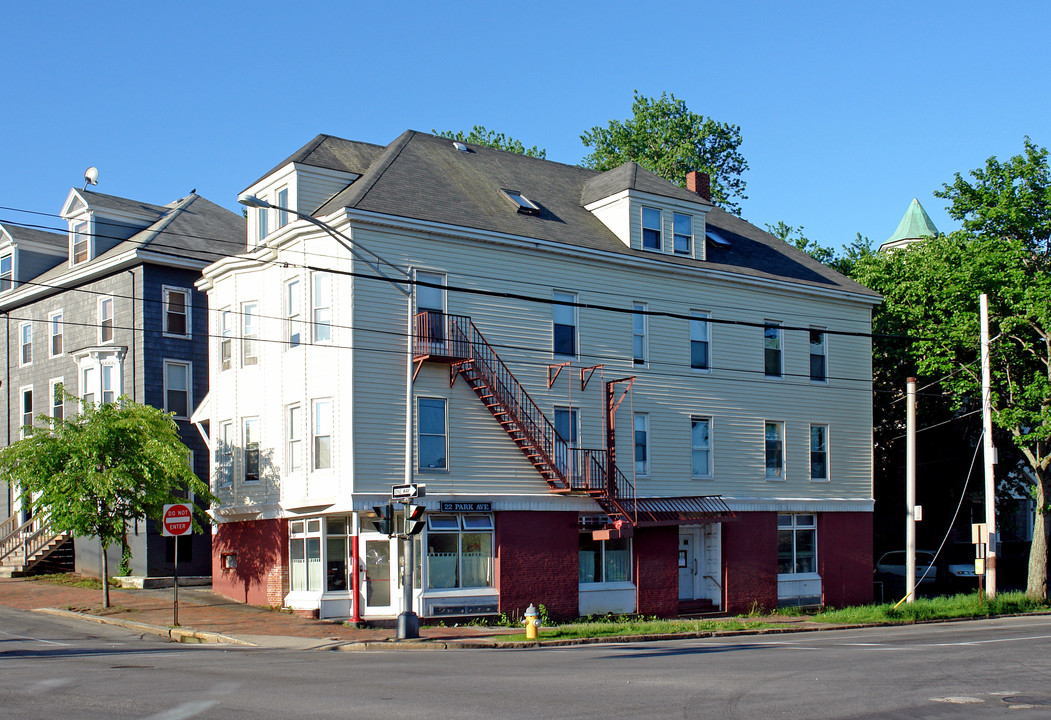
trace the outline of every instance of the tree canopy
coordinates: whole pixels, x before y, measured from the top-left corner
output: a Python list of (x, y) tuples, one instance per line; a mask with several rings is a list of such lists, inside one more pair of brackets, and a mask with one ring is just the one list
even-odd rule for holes
[(739, 201), (748, 198), (744, 193), (746, 183), (742, 176), (749, 165), (739, 150), (742, 140), (739, 126), (719, 122), (689, 110), (684, 101), (666, 93), (655, 99), (643, 96), (635, 90), (631, 117), (624, 121), (610, 120), (606, 127), (596, 126), (580, 135), (583, 144), (593, 150), (582, 161), (583, 166), (604, 172), (631, 160), (678, 185), (685, 186), (687, 173), (695, 170), (705, 172), (710, 176), (712, 200), (728, 211), (741, 215)]
[[(966, 181), (959, 174), (936, 195), (950, 201), (949, 213), (963, 223), (963, 230), (910, 245), (907, 249), (863, 257), (854, 267), (854, 278), (883, 294), (886, 302), (876, 313), (875, 328), (904, 330), (916, 338), (904, 351), (918, 374), (940, 380), (959, 407), (980, 397), (979, 294), (989, 296), (990, 335), (998, 338), (991, 351), (993, 421), (1009, 435), (1025, 459), (1037, 510), (1030, 560), (1027, 594), (1047, 598), (1047, 526), (1051, 457), (1051, 254), (1048, 247), (1051, 212), (1047, 152), (1025, 139), (1025, 153), (1002, 163), (992, 157)], [(1010, 468), (998, 467), (999, 476)]]
[(465, 143), (490, 147), (506, 151), (543, 159), (546, 159), (546, 150), (535, 145), (528, 148), (519, 140), (488, 129), (480, 125), (476, 125), (467, 133), (447, 130), (440, 132), (432, 129), (432, 133), (438, 136)]
[[(80, 413), (64, 419), (40, 415), (35, 426), (26, 428), (26, 437), (0, 451), (0, 469), (13, 487), (20, 487), (36, 513), (46, 513), (54, 531), (98, 537), (103, 547), (103, 605), (109, 607), (107, 547), (122, 540), (128, 522), (144, 517), (160, 521), (165, 504), (185, 502), (191, 492), (202, 501), (215, 501), (207, 485), (194, 474), (189, 463), (189, 450), (180, 440), (177, 427), (171, 416), (156, 408), (132, 402), (125, 395), (116, 402), (99, 405), (85, 403)], [(195, 518), (194, 529), (201, 529)]]

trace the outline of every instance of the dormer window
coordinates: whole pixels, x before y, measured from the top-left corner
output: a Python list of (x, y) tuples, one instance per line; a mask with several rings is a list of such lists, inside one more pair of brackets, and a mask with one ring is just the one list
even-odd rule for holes
[(659, 209), (647, 207), (642, 207), (642, 245), (643, 249), (654, 250), (660, 251), (662, 248), (662, 214)]
[(90, 240), (89, 225), (87, 221), (76, 223), (73, 228), (72, 247), (72, 264), (75, 265), (88, 260), (90, 256)]
[(0, 292), (10, 290), (13, 286), (13, 253), (5, 253), (0, 258)]
[(675, 254), (692, 255), (692, 241), (693, 237), (692, 224), (692, 216), (678, 213), (674, 213), (673, 220), (674, 239), (673, 244)]
[(277, 191), (277, 200), (276, 204), (278, 207), (277, 215), (278, 223), (278, 229), (288, 224), (288, 211), (280, 208), (288, 208), (289, 194), (288, 188), (284, 187)]
[(532, 202), (521, 193), (517, 191), (504, 189), (503, 192), (508, 199), (515, 205), (518, 212), (524, 214), (535, 215), (539, 213), (539, 206)]
[(257, 238), (260, 243), (262, 243), (268, 234), (268, 208), (257, 208)]

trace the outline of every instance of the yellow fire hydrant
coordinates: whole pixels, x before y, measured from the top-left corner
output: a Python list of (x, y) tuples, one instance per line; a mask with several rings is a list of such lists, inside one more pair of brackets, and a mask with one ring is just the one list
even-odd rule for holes
[(526, 635), (526, 640), (534, 640), (538, 638), (538, 629), (541, 623), (538, 613), (533, 604), (530, 604), (525, 611), (523, 621), (525, 625)]

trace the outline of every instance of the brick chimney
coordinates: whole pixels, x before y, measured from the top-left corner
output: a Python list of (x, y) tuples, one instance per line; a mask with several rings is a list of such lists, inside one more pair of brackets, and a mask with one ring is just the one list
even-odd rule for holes
[(711, 202), (710, 177), (707, 173), (696, 171), (691, 171), (687, 173), (686, 179), (687, 189), (707, 201)]

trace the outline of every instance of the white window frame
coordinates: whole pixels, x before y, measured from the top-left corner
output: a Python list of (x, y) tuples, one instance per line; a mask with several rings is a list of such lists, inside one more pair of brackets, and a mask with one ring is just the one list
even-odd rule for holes
[[(94, 235), (91, 229), (91, 219), (86, 219), (73, 222), (70, 230), (69, 263), (70, 267), (90, 261), (94, 256)], [(78, 261), (77, 256), (77, 247), (83, 242), (84, 250), (84, 257)]]
[[(817, 384), (827, 384), (829, 379), (828, 366), (828, 335), (824, 327), (811, 326), (809, 334), (809, 355), (810, 361), (809, 374), (811, 382)], [(815, 378), (813, 370), (814, 359), (816, 357), (822, 358), (823, 367), (821, 377)], [(821, 352), (814, 353), (815, 346), (814, 339), (815, 335), (820, 335), (820, 342), (818, 346)]]
[[(58, 420), (64, 420), (65, 414), (64, 377), (49, 379), (49, 416)], [(58, 388), (62, 388), (63, 392), (58, 393)], [(60, 399), (62, 402), (55, 402)]]
[(109, 376), (113, 383), (109, 390), (116, 399), (123, 394), (123, 360), (127, 348), (112, 347), (92, 348), (71, 353), (72, 357), (78, 368), (78, 385), (77, 396), (86, 401), (89, 394), (93, 403), (102, 404), (104, 396), (103, 378), (107, 368), (111, 369)]
[[(784, 532), (791, 533), (792, 543), (791, 571), (787, 573), (780, 572), (781, 556), (778, 552), (778, 579), (789, 579), (793, 577), (816, 577), (818, 572), (818, 538), (817, 517), (816, 513), (779, 513), (777, 518), (778, 534)], [(800, 571), (798, 567), (800, 558), (797, 548), (797, 539), (801, 532), (812, 533), (813, 545), (812, 569)], [(781, 537), (778, 541), (779, 550)]]
[[(331, 470), (333, 466), (334, 446), (333, 405), (332, 398), (320, 398), (312, 400), (311, 427), (311, 470), (316, 471), (324, 471)], [(318, 441), (323, 438), (328, 438), (328, 463), (324, 465), (319, 465), (321, 454), (318, 450)]]
[[(275, 205), (281, 208), (289, 208), (289, 189), (287, 185), (276, 190), (276, 198)], [(289, 214), (288, 210), (277, 209), (277, 229), (284, 228), (289, 222)]]
[[(633, 458), (636, 477), (649, 477), (651, 472), (652, 438), (649, 412), (635, 412), (633, 416), (632, 434), (633, 438)], [(639, 435), (642, 431), (643, 444), (645, 457), (642, 461), (638, 457)], [(640, 420), (642, 426), (640, 430)]]
[(233, 312), (228, 308), (224, 308), (219, 311), (220, 329), (218, 360), (220, 372), (232, 369), (234, 364), (232, 355), (233, 353)]
[(331, 273), (325, 272), (313, 272), (311, 278), (312, 334), (312, 341), (317, 344), (326, 344), (332, 342), (333, 284), (333, 277)]
[[(768, 379), (784, 379), (784, 334), (780, 321), (764, 320), (763, 336), (764, 340), (764, 377)], [(768, 357), (771, 352), (777, 352), (777, 370), (776, 374), (770, 372), (768, 364)]]
[[(184, 391), (186, 395), (186, 415), (175, 414), (174, 418), (188, 420), (193, 411), (193, 379), (192, 362), (188, 361), (172, 359), (163, 359), (163, 374), (164, 406), (165, 412), (174, 412), (169, 406), (169, 393)], [(181, 367), (185, 370), (186, 389), (173, 388), (170, 384), (170, 374), (169, 370), (174, 367)]]
[(33, 361), (33, 328), (31, 322), (24, 322), (19, 324), (19, 367), (24, 367), (32, 365)]
[[(831, 477), (830, 466), (830, 440), (829, 427), (827, 424), (814, 423), (810, 424), (809, 443), (810, 451), (809, 455), (810, 477), (811, 482), (829, 482)], [(824, 476), (815, 476), (815, 465), (815, 455), (821, 455), (824, 472)], [(822, 446), (815, 450), (815, 430), (819, 431)]]
[(118, 377), (119, 368), (114, 364), (110, 363), (103, 363), (99, 365), (100, 375), (101, 392), (100, 397), (103, 404), (114, 402), (119, 397), (122, 384), (122, 378)]
[(216, 488), (232, 487), (233, 481), (233, 460), (234, 424), (232, 420), (226, 420), (219, 423), (219, 430), (216, 436), (215, 456), (216, 460)]
[[(689, 364), (692, 372), (710, 373), (712, 369), (712, 350), (710, 313), (706, 311), (690, 310), (690, 357)], [(705, 348), (705, 357), (706, 363), (704, 367), (694, 367), (694, 342), (703, 344)]]
[(241, 363), (242, 367), (254, 366), (259, 364), (259, 316), (258, 309), (260, 304), (256, 301), (241, 302), (241, 318), (242, 332)]
[[(258, 416), (242, 418), (242, 452), (243, 456), (242, 467), (242, 484), (259, 484), (261, 477), (260, 423), (260, 419)], [(249, 477), (249, 460), (254, 453), (255, 473), (254, 479)]]
[[(764, 473), (767, 480), (776, 481), (782, 481), (786, 479), (787, 473), (787, 463), (785, 441), (785, 421), (765, 420), (763, 438), (764, 446)], [(779, 458), (779, 463), (771, 468), (771, 450), (775, 451), (775, 459)], [(773, 440), (770, 431), (772, 427), (776, 431)], [(771, 442), (777, 442), (776, 448), (771, 448)]]
[[(590, 540), (599, 546), (599, 560), (595, 568), (595, 579), (586, 581), (579, 577), (584, 568), (584, 564), (579, 560), (580, 552), (579, 539), (591, 539), (591, 531), (579, 533), (578, 545), (578, 585), (583, 588), (595, 588), (596, 586), (607, 585), (617, 586), (621, 584), (633, 582), (634, 549), (633, 544), (633, 538), (622, 538), (615, 540)], [(606, 555), (608, 548), (608, 543), (620, 543), (621, 541), (627, 544), (626, 578), (611, 579), (607, 578), (606, 568), (607, 564)]]
[[(640, 245), (641, 249), (657, 252), (663, 252), (663, 213), (661, 209), (647, 206), (641, 206), (640, 211)], [(657, 231), (657, 247), (647, 246), (647, 231), (652, 232)], [(647, 214), (650, 213), (652, 218), (652, 213), (656, 213), (658, 223), (656, 229), (652, 224), (647, 225)]]
[[(190, 288), (171, 286), (162, 286), (162, 333), (165, 337), (182, 338), (188, 338), (192, 337), (192, 296)], [(175, 293), (183, 295), (185, 299), (183, 309), (185, 332), (181, 333), (172, 331), (169, 324), (170, 315), (180, 313), (172, 313), (170, 297)]]
[[(48, 348), (49, 358), (55, 358), (64, 355), (64, 320), (63, 309), (59, 309), (48, 314)], [(59, 346), (57, 354), (55, 351), (55, 342), (57, 338)]]
[(269, 212), (267, 208), (257, 208), (256, 215), (256, 235), (257, 245), (260, 245), (264, 243), (265, 239), (269, 234), (268, 219), (268, 214)]
[(648, 307), (646, 303), (634, 302), (632, 306), (632, 365), (644, 367), (648, 365), (648, 342), (649, 318), (647, 314)]
[[(552, 304), (552, 353), (554, 357), (575, 358), (580, 356), (579, 337), (578, 308), (574, 305)], [(572, 327), (572, 353), (558, 352), (556, 332), (557, 327)], [(563, 303), (578, 303), (578, 293), (555, 290), (552, 295), (553, 300)], [(564, 321), (568, 319), (572, 320), (570, 324)]]
[[(678, 255), (693, 256), (693, 217), (689, 214), (673, 212), (673, 253)], [(679, 222), (682, 219), (688, 226), (688, 233), (681, 233)], [(684, 237), (685, 249), (680, 249), (680, 239)]]
[[(98, 328), (98, 334), (99, 344), (109, 344), (114, 342), (115, 336), (115, 306), (113, 296), (103, 296), (98, 298), (97, 306)], [(106, 313), (107, 306), (109, 310), (108, 316)]]
[[(491, 515), (462, 514), (456, 515), (435, 513), (427, 518), (427, 536), (420, 550), (428, 557), (427, 589), (433, 591), (470, 589), (495, 587), (495, 578), (494, 559), (496, 547), (495, 526)], [(487, 585), (467, 585), (464, 581), (465, 573), (464, 534), (480, 534), (489, 536), (489, 555), (484, 573), (487, 578)], [(455, 584), (438, 586), (432, 585), (433, 576), (438, 573), (431, 573), (431, 564), (435, 556), (431, 551), (431, 538), (457, 536)]]
[[(14, 280), (15, 274), (14, 270), (15, 260), (15, 253), (12, 249), (11, 251), (0, 254), (0, 292), (5, 292), (14, 288)], [(7, 265), (6, 269), (4, 268), (5, 260)]]
[[(691, 453), (691, 476), (696, 479), (711, 479), (714, 475), (713, 436), (713, 419), (709, 416), (691, 416), (691, 433), (690, 437)], [(706, 445), (697, 445), (694, 428), (699, 423), (704, 423), (707, 428)], [(703, 472), (697, 472), (697, 463), (695, 459), (699, 451), (707, 453), (706, 467)]]
[(287, 406), (285, 412), (286, 447), (286, 468), (289, 473), (298, 472), (302, 470), (304, 466), (302, 449), (303, 445), (303, 433), (302, 404), (296, 403)]
[[(26, 434), (25, 427), (34, 425), (35, 412), (34, 411), (35, 404), (34, 389), (32, 384), (19, 387), (19, 415), (20, 419), (19, 428), (19, 438), (25, 438)], [(28, 413), (26, 407), (28, 403)]]
[[(449, 424), (448, 419), (449, 407), (448, 398), (430, 396), (418, 396), (416, 400), (417, 406), (416, 422), (417, 466), (418, 471), (426, 473), (449, 472), (451, 463), (450, 459)], [(439, 437), (443, 438), (444, 456), (444, 466), (423, 466), (422, 439), (425, 437)], [(421, 406), (424, 401), (441, 403), (443, 428), (441, 433), (423, 432), (423, 425), (421, 421), (423, 416)]]
[(283, 287), (284, 291), (285, 334), (286, 348), (290, 349), (298, 347), (303, 344), (303, 320), (302, 313), (303, 303), (301, 283), (301, 279), (296, 277), (286, 280)]

